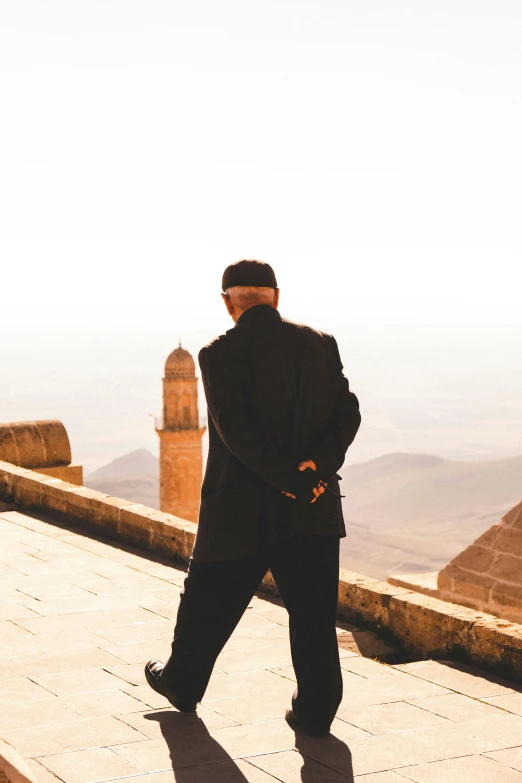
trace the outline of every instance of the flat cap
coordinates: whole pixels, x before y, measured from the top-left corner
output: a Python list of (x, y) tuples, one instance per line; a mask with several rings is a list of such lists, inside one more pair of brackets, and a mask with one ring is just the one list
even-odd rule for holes
[(267, 263), (255, 260), (242, 260), (230, 265), (225, 269), (222, 280), (222, 290), (224, 291), (235, 286), (262, 287), (270, 287), (277, 288), (278, 286), (275, 274), (271, 266)]

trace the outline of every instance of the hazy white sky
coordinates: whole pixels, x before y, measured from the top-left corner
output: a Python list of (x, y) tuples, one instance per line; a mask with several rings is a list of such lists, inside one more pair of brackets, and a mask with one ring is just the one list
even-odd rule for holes
[(521, 323), (522, 107), (522, 3), (518, 0), (258, 0), (4, 0), (0, 4), (0, 181), (1, 325), (4, 331), (135, 331), (221, 329), (226, 322), (217, 296), (223, 266), (242, 257), (258, 257), (273, 263), (283, 289), (282, 310), (290, 316), (330, 329), (359, 324)]

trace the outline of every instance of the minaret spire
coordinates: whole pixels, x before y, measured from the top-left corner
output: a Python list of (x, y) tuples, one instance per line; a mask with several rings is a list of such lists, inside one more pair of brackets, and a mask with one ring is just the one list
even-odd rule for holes
[(196, 523), (198, 517), (202, 472), (202, 449), (201, 440), (205, 429), (199, 426), (197, 381), (194, 358), (182, 346), (179, 337), (179, 346), (168, 357), (165, 364), (165, 375), (163, 381), (163, 414), (162, 425), (156, 429), (160, 440), (160, 509)]

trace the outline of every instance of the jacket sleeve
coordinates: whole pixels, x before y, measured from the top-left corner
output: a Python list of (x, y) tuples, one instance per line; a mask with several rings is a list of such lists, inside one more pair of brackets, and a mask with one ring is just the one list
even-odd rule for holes
[(318, 475), (323, 479), (336, 473), (344, 463), (346, 451), (355, 438), (361, 422), (358, 397), (350, 390), (348, 380), (343, 373), (343, 367), (335, 339), (332, 337), (337, 367), (338, 389), (333, 411), (326, 430), (321, 436), (312, 451), (310, 458), (315, 461)]
[(230, 355), (216, 345), (203, 348), (198, 356), (209, 413), (219, 435), (227, 448), (261, 480), (279, 490), (295, 493), (296, 482), (301, 478), (297, 470), (297, 462), (290, 457), (282, 453), (275, 442), (267, 438), (255, 426), (246, 398), (241, 359)]

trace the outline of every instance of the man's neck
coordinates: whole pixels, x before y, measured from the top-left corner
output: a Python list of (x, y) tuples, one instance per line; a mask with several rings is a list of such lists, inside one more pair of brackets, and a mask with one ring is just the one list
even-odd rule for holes
[(263, 304), (257, 304), (243, 311), (237, 320), (235, 325), (242, 323), (261, 317), (279, 316), (278, 310), (271, 305)]

